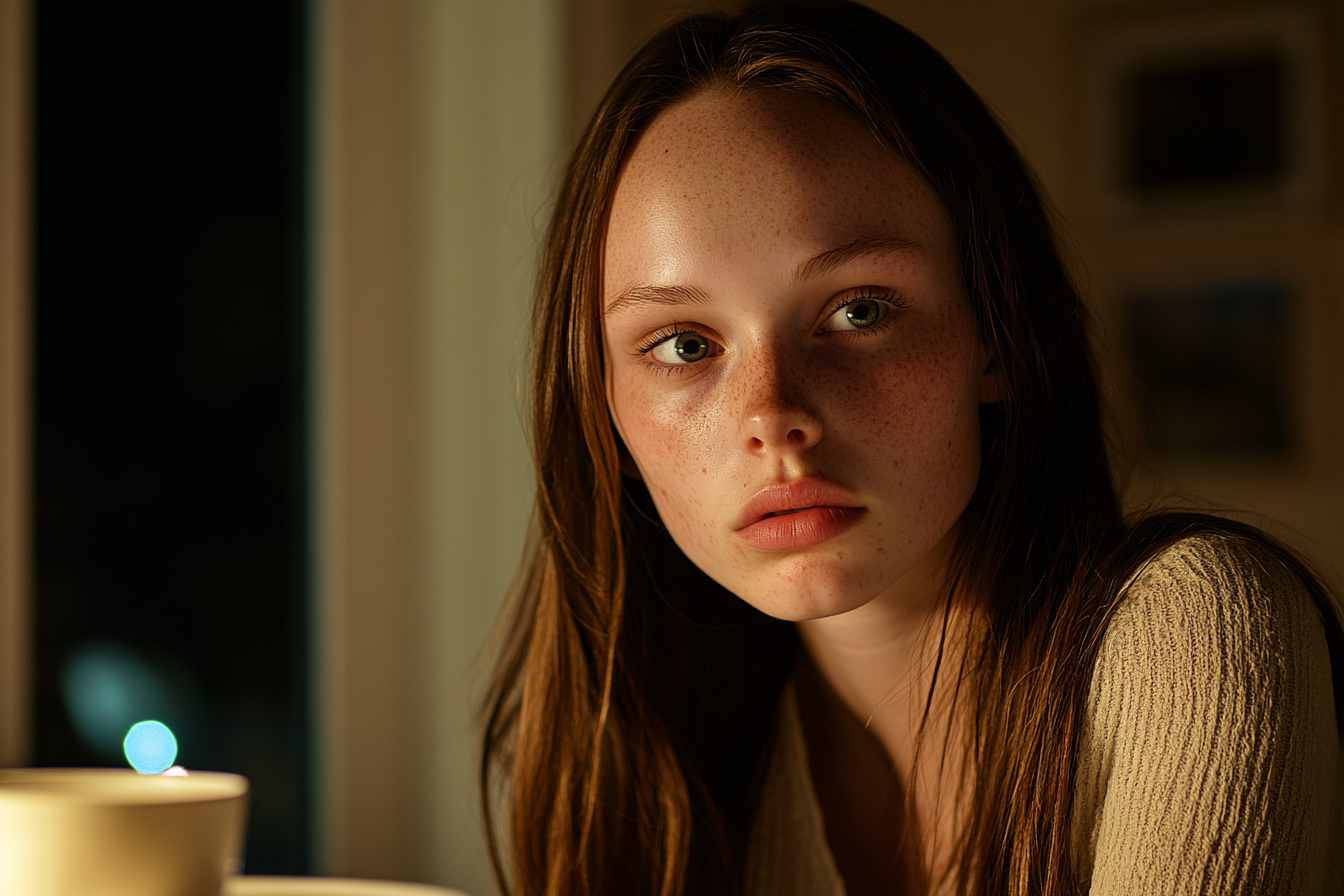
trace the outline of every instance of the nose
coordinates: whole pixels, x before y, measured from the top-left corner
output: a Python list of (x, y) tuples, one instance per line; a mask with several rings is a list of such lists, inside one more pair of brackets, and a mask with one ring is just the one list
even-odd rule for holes
[(758, 358), (749, 371), (743, 371), (743, 390), (740, 420), (741, 442), (748, 451), (755, 453), (801, 452), (817, 444), (823, 435), (822, 421), (809, 405), (803, 380), (805, 373), (804, 366), (799, 359), (789, 359), (776, 352), (770, 352)]

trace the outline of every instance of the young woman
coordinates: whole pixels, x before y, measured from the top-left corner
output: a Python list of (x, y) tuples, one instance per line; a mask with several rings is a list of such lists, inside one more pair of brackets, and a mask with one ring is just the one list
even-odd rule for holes
[(1028, 170), (987, 109), (936, 51), (885, 17), (845, 2), (757, 4), (738, 17), (695, 16), (664, 30), (635, 56), (605, 97), (568, 169), (549, 234), (535, 315), (532, 403), (538, 486), (536, 524), (488, 704), (482, 784), (500, 884), (514, 894), (1000, 894), (1319, 893), (1325, 878), (1340, 756), (1331, 657), (1343, 639), (1326, 591), (1287, 550), (1249, 528), (1189, 513), (1122, 520), (1108, 457), (1085, 318)]

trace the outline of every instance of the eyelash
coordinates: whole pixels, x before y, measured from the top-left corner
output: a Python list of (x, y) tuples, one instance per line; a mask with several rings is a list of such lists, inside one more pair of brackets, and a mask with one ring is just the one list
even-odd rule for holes
[(649, 353), (662, 344), (683, 334), (703, 335), (699, 330), (679, 323), (674, 323), (651, 334), (640, 343), (636, 350), (644, 366), (651, 372), (668, 376), (684, 374), (699, 367), (699, 362), (682, 365), (669, 365), (660, 363), (649, 357)]
[[(909, 302), (899, 293), (882, 290), (871, 290), (850, 296), (829, 309), (822, 320), (828, 320), (843, 308), (861, 301), (876, 301), (888, 306), (886, 315), (871, 328), (844, 331), (847, 336), (863, 338), (885, 329), (892, 313), (909, 307)], [(698, 330), (680, 323), (675, 323), (649, 334), (637, 347), (636, 352), (652, 370), (669, 375), (690, 370), (699, 366), (699, 362), (682, 365), (669, 365), (656, 363), (648, 359), (648, 354), (664, 342), (684, 334), (704, 335)]]
[(636, 349), (639, 354), (645, 356), (659, 345), (668, 340), (687, 333), (694, 333), (701, 336), (700, 331), (685, 326), (679, 323), (675, 323), (669, 326), (656, 331), (645, 338)]
[(883, 330), (889, 325), (892, 313), (909, 307), (909, 301), (902, 295), (895, 292), (871, 289), (867, 291), (850, 296), (834, 306), (825, 315), (824, 320), (828, 320), (844, 308), (862, 301), (873, 301), (888, 306), (882, 319), (868, 328), (834, 332), (841, 332), (850, 337), (869, 337)]

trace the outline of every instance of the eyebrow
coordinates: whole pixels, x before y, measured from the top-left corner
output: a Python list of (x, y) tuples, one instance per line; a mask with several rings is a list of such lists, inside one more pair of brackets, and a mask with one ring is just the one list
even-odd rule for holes
[[(884, 254), (919, 249), (919, 244), (913, 240), (897, 237), (856, 238), (836, 248), (824, 251), (800, 265), (793, 275), (795, 283), (821, 276), (860, 256)], [(633, 287), (622, 292), (602, 311), (605, 317), (629, 307), (649, 305), (671, 306), (709, 304), (710, 298), (704, 291), (695, 287), (646, 285)]]
[(710, 301), (708, 295), (698, 288), (679, 286), (637, 286), (624, 291), (611, 302), (603, 312), (604, 316), (612, 314), (624, 308), (643, 305), (672, 305), (706, 304)]
[(818, 277), (830, 272), (856, 257), (867, 255), (878, 255), (920, 249), (919, 243), (909, 239), (898, 237), (879, 237), (877, 238), (858, 238), (850, 241), (841, 246), (821, 253), (799, 266), (794, 275), (794, 281), (799, 282)]

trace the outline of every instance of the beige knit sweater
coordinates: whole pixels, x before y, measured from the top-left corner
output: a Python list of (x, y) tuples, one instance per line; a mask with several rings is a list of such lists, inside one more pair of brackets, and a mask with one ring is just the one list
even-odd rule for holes
[[(1328, 652), (1319, 615), (1298, 580), (1266, 557), (1216, 538), (1188, 539), (1154, 558), (1133, 579), (1107, 631), (1094, 672), (1088, 702), (1089, 724), (1081, 749), (1074, 827), (1076, 869), (1093, 896), (1344, 894), (1344, 858), (1338, 795), (1340, 760)], [(804, 739), (791, 687), (782, 700), (779, 736), (748, 846), (746, 891), (751, 896), (844, 896), (844, 886), (826, 842), (823, 819), (809, 777)]]

